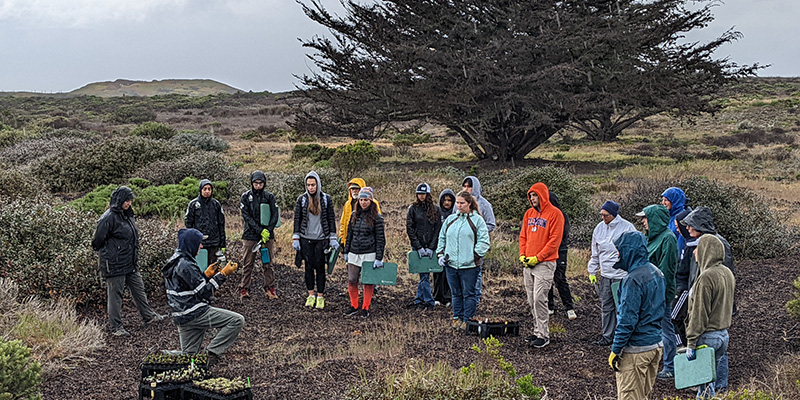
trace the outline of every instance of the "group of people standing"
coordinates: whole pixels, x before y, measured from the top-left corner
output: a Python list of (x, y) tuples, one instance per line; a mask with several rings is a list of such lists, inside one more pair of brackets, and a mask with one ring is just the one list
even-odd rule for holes
[[(602, 333), (596, 344), (612, 346), (608, 364), (616, 371), (618, 398), (623, 399), (640, 399), (649, 397), (656, 379), (675, 379), (674, 361), (679, 346), (683, 348), (688, 359), (694, 360), (697, 349), (706, 346), (715, 349), (716, 381), (698, 387), (697, 398), (710, 398), (728, 387), (728, 364), (727, 360), (728, 332), (734, 313), (734, 296), (735, 284), (733, 260), (730, 244), (716, 231), (710, 209), (702, 206), (692, 210), (688, 207), (686, 196), (680, 188), (670, 187), (661, 194), (661, 204), (650, 205), (635, 214), (645, 227), (646, 236), (619, 215), (619, 205), (611, 200), (604, 203), (600, 211), (601, 222), (594, 229), (591, 246), (592, 255), (588, 265), (590, 283), (594, 285), (602, 305), (601, 321)], [(663, 361), (663, 369), (657, 369)]]

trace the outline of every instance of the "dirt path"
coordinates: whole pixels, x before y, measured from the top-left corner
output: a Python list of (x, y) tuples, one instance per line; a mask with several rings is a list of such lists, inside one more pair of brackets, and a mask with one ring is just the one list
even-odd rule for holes
[[(477, 341), (476, 337), (456, 334), (446, 327), (448, 314), (444, 307), (423, 315), (402, 307), (411, 299), (416, 283), (410, 276), (404, 276), (397, 287), (381, 289), (376, 297), (369, 320), (342, 317), (348, 301), (337, 294), (343, 289), (344, 275), (339, 268), (332, 277), (326, 310), (319, 312), (302, 308), (304, 288), (302, 273), (294, 268), (280, 265), (276, 271), (281, 299), (270, 301), (264, 296), (256, 295), (241, 305), (234, 296), (236, 278), (224, 285), (217, 305), (242, 313), (247, 320), (245, 328), (218, 371), (219, 376), (249, 376), (254, 384), (255, 399), (297, 399), (316, 398), (339, 399), (364, 376), (379, 376), (387, 370), (400, 371), (408, 358), (420, 358), (430, 362), (444, 360), (454, 367), (466, 366), (476, 358), (469, 348)], [(500, 289), (489, 276), (485, 299), (481, 304), (479, 315), (523, 321), (521, 336), (499, 338), (505, 345), (500, 351), (521, 374), (533, 373), (535, 383), (547, 387), (551, 399), (609, 399), (615, 397), (614, 376), (605, 363), (610, 349), (592, 344), (599, 332), (598, 302), (588, 283), (571, 281), (579, 319), (568, 322), (563, 311), (557, 312), (550, 322), (563, 326), (567, 332), (554, 337), (550, 346), (540, 350), (528, 348), (523, 339), (531, 330), (521, 282)], [(790, 350), (780, 338), (782, 329), (789, 325), (784, 305), (791, 295), (791, 283), (800, 273), (800, 260), (793, 258), (740, 263), (737, 267), (739, 314), (731, 330), (730, 360), (731, 366), (730, 385), (734, 387), (754, 379), (769, 380), (769, 364)], [(135, 318), (136, 313), (131, 304), (126, 304), (123, 316), (133, 336), (127, 339), (109, 337), (107, 346), (94, 361), (81, 364), (79, 369), (48, 378), (42, 387), (46, 399), (137, 399), (136, 390), (140, 376), (139, 361), (151, 349), (178, 348), (178, 333), (171, 322), (145, 328)], [(671, 383), (658, 381), (653, 398), (691, 396), (685, 392), (676, 392)], [(152, 300), (162, 313), (167, 307), (162, 297)], [(103, 312), (84, 312), (86, 318), (104, 319)]]

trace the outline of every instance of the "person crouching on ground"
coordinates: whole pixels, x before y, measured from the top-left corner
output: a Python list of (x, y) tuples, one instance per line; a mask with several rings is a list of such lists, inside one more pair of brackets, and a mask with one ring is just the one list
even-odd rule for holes
[(561, 211), (550, 203), (550, 197), (548, 188), (543, 182), (537, 182), (531, 186), (527, 193), (528, 201), (531, 206), (524, 215), (519, 237), (519, 260), (524, 266), (523, 271), (524, 283), (528, 301), (534, 321), (533, 334), (525, 339), (535, 348), (543, 348), (549, 344), (549, 325), (548, 292), (552, 286), (557, 260), (559, 256), (558, 250), (561, 243), (564, 231), (564, 217)]
[(451, 291), (453, 316), (452, 327), (456, 329), (466, 329), (466, 321), (474, 317), (477, 308), (476, 287), (480, 265), (482, 259), (488, 251), (490, 247), (489, 233), (484, 220), (480, 214), (476, 200), (470, 193), (463, 191), (456, 196), (456, 213), (449, 216), (443, 224), (440, 230), (436, 253), (439, 258), (439, 263), (445, 270)]
[(641, 232), (627, 232), (613, 242), (619, 253), (619, 261), (612, 267), (627, 271), (627, 276), (622, 280), (619, 290), (619, 302), (616, 328), (608, 363), (616, 373), (617, 396), (619, 400), (636, 400), (649, 399), (652, 392), (662, 355), (661, 324), (664, 316), (666, 283), (663, 273), (649, 261), (646, 238)]
[(323, 192), (320, 179), (316, 171), (310, 171), (305, 178), (306, 192), (298, 197), (294, 213), (294, 230), (292, 248), (301, 253), (305, 264), (305, 283), (308, 293), (305, 306), (323, 309), (325, 305), (324, 295), (326, 282), (326, 270), (325, 251), (329, 246), (337, 250), (339, 246), (336, 235), (335, 214), (332, 198)]
[(378, 212), (371, 187), (365, 187), (360, 190), (358, 197), (358, 205), (350, 220), (344, 250), (344, 257), (347, 264), (348, 290), (351, 305), (345, 314), (349, 316), (358, 315), (367, 318), (370, 314), (369, 309), (374, 291), (374, 284), (364, 284), (363, 303), (359, 310), (359, 296), (358, 283), (363, 263), (374, 261), (373, 268), (382, 268), (385, 244), (384, 225), (384, 219)]
[(209, 367), (213, 367), (236, 339), (244, 324), (244, 317), (238, 313), (210, 306), (209, 300), (213, 294), (238, 267), (235, 263), (230, 262), (218, 273), (214, 272), (214, 266), (210, 266), (204, 273), (200, 270), (195, 258), (202, 245), (203, 234), (195, 229), (181, 229), (178, 233), (178, 248), (162, 270), (169, 304), (172, 310), (172, 317), (178, 329), (182, 353), (194, 354), (200, 351), (206, 331), (213, 328), (220, 330), (207, 346)]

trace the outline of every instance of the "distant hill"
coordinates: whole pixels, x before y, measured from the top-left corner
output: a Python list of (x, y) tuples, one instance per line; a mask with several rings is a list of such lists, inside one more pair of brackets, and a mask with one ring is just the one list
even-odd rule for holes
[(118, 79), (112, 82), (97, 82), (88, 84), (78, 89), (65, 93), (4, 92), (0, 92), (0, 96), (34, 97), (36, 96), (57, 97), (91, 96), (106, 97), (135, 96), (149, 96), (174, 94), (194, 96), (202, 96), (216, 94), (233, 94), (243, 92), (241, 90), (213, 80), (205, 79), (173, 79), (146, 81), (138, 81)]

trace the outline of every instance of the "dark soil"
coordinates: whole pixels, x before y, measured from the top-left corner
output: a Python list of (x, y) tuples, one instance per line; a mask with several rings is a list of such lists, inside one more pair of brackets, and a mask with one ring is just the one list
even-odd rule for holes
[[(281, 265), (276, 268), (280, 299), (270, 300), (254, 287), (252, 297), (240, 305), (235, 294), (238, 276), (223, 285), (216, 305), (242, 313), (248, 322), (215, 374), (229, 377), (251, 377), (255, 399), (342, 399), (350, 388), (362, 381), (361, 373), (369, 377), (379, 376), (388, 370), (399, 371), (406, 359), (413, 357), (431, 362), (442, 360), (456, 368), (475, 362), (475, 353), (469, 349), (478, 337), (454, 333), (447, 325), (449, 316), (443, 306), (424, 314), (403, 307), (411, 299), (416, 283), (404, 278), (397, 287), (382, 288), (374, 300), (370, 319), (342, 317), (349, 301), (337, 295), (343, 288), (344, 276), (339, 266), (332, 277), (325, 311), (309, 311), (302, 306), (305, 292), (301, 270)], [(614, 376), (606, 363), (610, 348), (593, 345), (600, 331), (599, 303), (589, 284), (581, 280), (571, 280), (579, 319), (568, 321), (562, 309), (551, 318), (551, 324), (561, 324), (567, 332), (553, 337), (550, 345), (543, 349), (530, 349), (522, 339), (532, 332), (520, 276), (518, 286), (492, 290), (493, 279), (489, 275), (484, 281), (488, 287), (478, 315), (522, 321), (521, 336), (501, 338), (501, 353), (522, 374), (532, 373), (535, 383), (546, 386), (550, 399), (603, 399), (616, 397)], [(741, 262), (737, 267), (737, 290), (739, 313), (730, 332), (730, 382), (732, 389), (756, 379), (765, 382), (771, 379), (770, 365), (791, 349), (782, 339), (782, 330), (790, 326), (784, 306), (791, 297), (791, 283), (800, 273), (800, 258)], [(150, 350), (179, 348), (177, 330), (170, 321), (144, 328), (132, 303), (128, 302), (123, 312), (131, 338), (108, 337), (108, 345), (91, 361), (82, 362), (76, 369), (45, 378), (43, 390), (46, 399), (136, 399), (140, 373), (139, 362)], [(324, 350), (347, 343), (360, 332), (369, 331), (377, 322), (398, 316), (413, 324), (426, 319), (441, 321), (440, 328), (407, 346), (406, 355), (325, 361), (307, 371), (302, 364), (303, 354), (280, 354), (276, 345), (305, 345), (297, 348)], [(657, 381), (653, 395), (655, 399), (678, 396), (688, 397), (692, 394), (675, 391), (672, 382)], [(159, 311), (166, 312), (167, 306), (163, 297), (150, 300)], [(105, 320), (103, 311), (83, 312), (85, 318)]]

